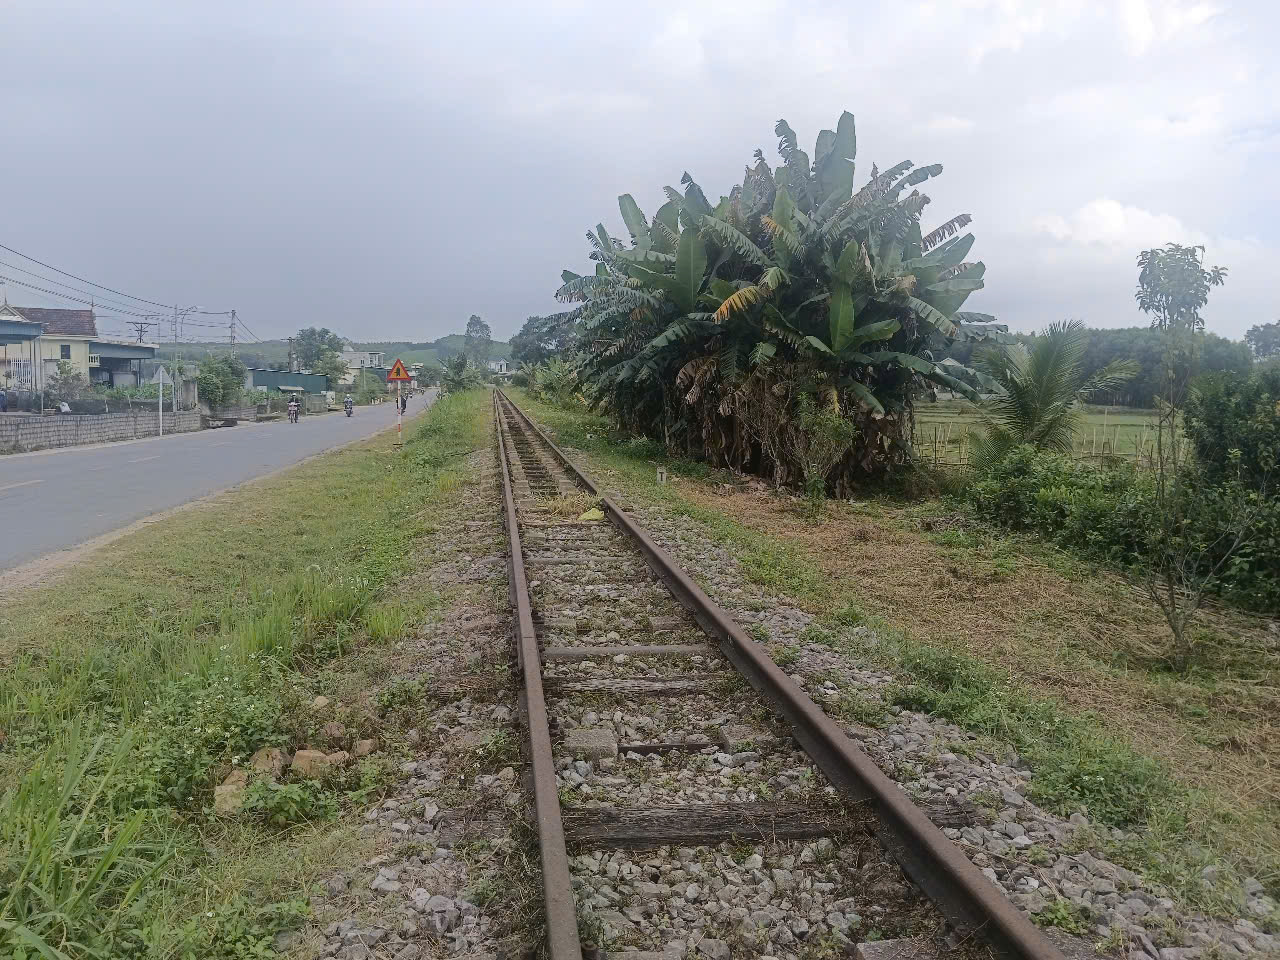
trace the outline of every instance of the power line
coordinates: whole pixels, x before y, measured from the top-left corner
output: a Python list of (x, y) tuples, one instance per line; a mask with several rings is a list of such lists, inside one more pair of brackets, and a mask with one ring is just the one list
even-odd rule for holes
[(58, 280), (24, 268), (0, 259), (0, 265), (21, 272), (58, 288), (63, 288), (93, 298), (95, 305), (101, 304), (110, 309), (128, 310), (137, 305), (120, 303), (109, 298), (99, 296), (92, 291), (79, 288)]
[(0, 244), (0, 248), (18, 256), (55, 272), (91, 286), (141, 303), (168, 308), (172, 305), (142, 298), (99, 284), (58, 268), (22, 253), (10, 247)]
[[(93, 306), (95, 300), (71, 296), (58, 291), (52, 290), (6, 276), (0, 275), (0, 280), (67, 300)], [(154, 317), (154, 313), (144, 313), (128, 310), (113, 308), (117, 312), (143, 318)]]

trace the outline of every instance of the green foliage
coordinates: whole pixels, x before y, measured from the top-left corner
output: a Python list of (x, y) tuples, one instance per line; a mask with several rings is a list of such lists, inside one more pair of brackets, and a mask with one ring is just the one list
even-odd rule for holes
[(294, 348), (298, 364), (301, 369), (314, 371), (326, 357), (341, 352), (345, 343), (342, 337), (326, 328), (307, 327), (299, 330), (295, 337)]
[(282, 827), (332, 818), (337, 814), (338, 806), (336, 797), (320, 783), (310, 780), (298, 782), (277, 783), (267, 779), (255, 779), (247, 788), (243, 810), (248, 814), (262, 819), (271, 826)]
[[(1013, 449), (1005, 459), (974, 478), (964, 494), (977, 514), (1013, 529), (1032, 531), (1068, 550), (1114, 564), (1142, 569), (1149, 561), (1158, 524), (1154, 477), (1125, 465), (1097, 468), (1025, 446)], [(1185, 519), (1178, 534), (1201, 555), (1197, 562), (1206, 570), (1212, 569), (1232, 539), (1228, 534), (1241, 515), (1249, 516), (1249, 536), (1209, 584), (1212, 589), (1243, 608), (1264, 611), (1280, 609), (1280, 497), (1266, 496), (1233, 480), (1214, 484), (1206, 477), (1179, 485), (1180, 510)]]
[(1213, 484), (1235, 479), (1251, 489), (1268, 490), (1274, 497), (1280, 477), (1280, 369), (1260, 371), (1249, 377), (1230, 374), (1206, 375), (1196, 380), (1184, 411), (1183, 429), (1194, 445), (1197, 460), (1206, 479)]
[(1084, 327), (1078, 320), (1050, 325), (1043, 336), (1036, 338), (1030, 351), (1020, 343), (979, 355), (978, 368), (997, 390), (985, 405), (984, 430), (973, 437), (972, 462), (980, 469), (991, 466), (1015, 447), (1025, 444), (1061, 453), (1071, 453), (1073, 437), (1083, 419), (1080, 408), (1086, 400), (1129, 379), (1136, 371), (1136, 365), (1126, 360), (1114, 360), (1092, 376), (1086, 376), (1083, 363), (1085, 344)]
[(326, 376), (329, 381), (330, 389), (337, 389), (340, 381), (347, 373), (347, 365), (338, 352), (330, 351), (323, 355), (319, 361), (311, 367), (313, 373)]
[(1248, 330), (1245, 336), (1245, 341), (1259, 360), (1274, 357), (1280, 357), (1280, 321), (1274, 321), (1270, 323), (1255, 325)]
[(245, 366), (234, 354), (225, 353), (210, 355), (201, 360), (196, 378), (200, 399), (213, 410), (234, 408), (240, 404), (247, 370)]
[[(1148, 327), (1132, 327), (1121, 329), (1083, 329), (1085, 344), (1081, 362), (1085, 379), (1092, 379), (1109, 364), (1119, 360), (1129, 360), (1136, 364), (1136, 371), (1130, 380), (1096, 392), (1094, 402), (1149, 409), (1166, 387), (1167, 339), (1162, 331)], [(1247, 374), (1252, 366), (1249, 349), (1245, 344), (1205, 332), (1197, 336), (1199, 345), (1196, 369), (1202, 372), (1226, 371)], [(982, 351), (982, 344), (971, 341), (955, 341), (946, 352), (947, 359), (968, 366), (976, 364), (976, 355)], [(1018, 334), (1016, 339), (1032, 352), (1044, 334)], [(1175, 372), (1180, 379), (1190, 374), (1187, 358), (1180, 358), (1181, 368)]]
[(189, 947), (181, 960), (273, 960), (281, 955), (273, 947), (276, 934), (299, 929), (311, 914), (306, 900), (299, 898), (263, 905), (249, 902), (240, 896), (193, 919), (187, 932)]
[(578, 380), (576, 370), (562, 358), (557, 356), (536, 365), (525, 372), (530, 393), (541, 401), (565, 406), (572, 401), (578, 388)]
[(1176, 327), (1195, 332), (1204, 326), (1199, 311), (1206, 305), (1210, 287), (1225, 284), (1227, 268), (1215, 266), (1207, 270), (1201, 265), (1205, 248), (1201, 245), (1191, 246), (1169, 243), (1163, 247), (1143, 251), (1138, 255), (1139, 279), (1135, 296), (1139, 309), (1151, 316), (1152, 327), (1162, 330)]
[(481, 369), (485, 367), (490, 355), (491, 330), (488, 324), (477, 315), (472, 315), (467, 322), (465, 335), (465, 352), (475, 366)]
[(826, 491), (828, 477), (832, 469), (844, 456), (856, 438), (857, 428), (853, 421), (841, 415), (839, 411), (829, 408), (818, 409), (809, 395), (803, 393), (797, 400), (793, 425), (787, 432), (792, 455), (800, 470), (811, 517), (816, 520), (820, 514)]
[(567, 311), (547, 316), (530, 316), (515, 336), (511, 340), (511, 359), (517, 364), (536, 365), (558, 355), (570, 352), (578, 334), (577, 311)]
[(474, 366), (468, 354), (460, 354), (446, 362), (440, 381), (441, 392), (446, 395), (452, 393), (457, 393), (480, 386), (484, 381), (483, 372)]
[(915, 396), (943, 387), (976, 399), (973, 371), (933, 361), (955, 340), (1001, 337), (991, 317), (959, 312), (968, 294), (983, 287), (983, 264), (964, 261), (974, 237), (957, 234), (971, 219), (963, 214), (924, 235), (919, 220), (929, 198), (913, 188), (941, 172), (941, 165), (898, 164), (853, 191), (854, 119), (846, 112), (833, 130), (819, 133), (812, 165), (785, 121), (776, 126), (782, 164), (772, 169), (759, 153), (740, 184), (713, 205), (688, 173), (682, 178), (683, 192), (667, 186), (667, 202), (649, 222), (628, 194), (618, 200), (631, 240), (630, 246), (610, 236), (602, 224), (588, 235), (595, 272), (582, 276), (566, 270), (557, 298), (578, 303), (586, 359), (579, 372), (584, 394), (622, 427), (725, 466), (772, 475), (779, 483), (804, 480), (789, 433), (799, 397), (852, 422), (855, 432), (831, 479), (837, 490), (847, 489), (857, 478), (882, 475), (911, 460), (910, 427)]
[(355, 402), (362, 404), (367, 404), (378, 398), (387, 396), (386, 382), (379, 375), (368, 370), (362, 370), (357, 376), (354, 384)]

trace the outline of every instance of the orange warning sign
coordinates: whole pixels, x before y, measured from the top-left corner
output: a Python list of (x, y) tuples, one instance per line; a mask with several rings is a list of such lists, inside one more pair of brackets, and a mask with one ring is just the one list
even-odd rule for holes
[(387, 377), (387, 382), (410, 382), (411, 378), (404, 365), (401, 360), (397, 358), (394, 363)]

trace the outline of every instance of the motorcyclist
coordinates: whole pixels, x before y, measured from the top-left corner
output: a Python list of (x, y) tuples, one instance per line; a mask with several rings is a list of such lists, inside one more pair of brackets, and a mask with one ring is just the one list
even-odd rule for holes
[(297, 398), (295, 396), (289, 400), (288, 407), (288, 415), (290, 422), (294, 423), (298, 422), (299, 404)]
[(353, 408), (353, 399), (351, 395), (347, 394), (344, 399), (344, 409), (347, 417), (352, 416)]

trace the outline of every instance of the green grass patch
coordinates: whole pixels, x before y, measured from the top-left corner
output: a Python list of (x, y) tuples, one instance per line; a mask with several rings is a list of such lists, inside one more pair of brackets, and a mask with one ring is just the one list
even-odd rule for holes
[(323, 677), (351, 653), (400, 637), (437, 601), (395, 598), (394, 587), (436, 513), (468, 477), (462, 457), (487, 443), (490, 394), (480, 391), (444, 399), (413, 428), (402, 452), (385, 437), (326, 455), (287, 474), (162, 521), (113, 544), (110, 556), (87, 559), (65, 582), (28, 593), (0, 608), (0, 956), (271, 958), (271, 939), (306, 916), (306, 882), (332, 866), (343, 829), (323, 823), (385, 782), (385, 762), (370, 758), (335, 782), (250, 783), (245, 816), (231, 821), (211, 817), (213, 786), (261, 746), (296, 746), (316, 722), (309, 707)]

